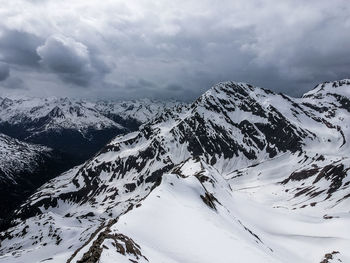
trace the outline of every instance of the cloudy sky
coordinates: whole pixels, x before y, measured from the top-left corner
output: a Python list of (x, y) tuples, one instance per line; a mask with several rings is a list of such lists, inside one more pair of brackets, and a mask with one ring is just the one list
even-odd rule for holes
[(0, 0), (0, 95), (21, 94), (32, 96), (71, 96), (75, 97), (124, 99), (141, 97), (191, 99), (197, 96), (217, 82), (227, 80), (240, 81), (298, 96), (319, 82), (350, 77), (350, 0), (222, 0), (218, 1), (204, 0), (149, 0), (102, 0), (97, 1), (87, 0)]

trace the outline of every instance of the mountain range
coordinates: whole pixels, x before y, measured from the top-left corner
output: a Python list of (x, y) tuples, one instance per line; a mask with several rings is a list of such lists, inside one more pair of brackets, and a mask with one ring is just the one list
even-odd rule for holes
[[(190, 104), (176, 104), (163, 109), (136, 129), (116, 136), (89, 159), (42, 185), (16, 209), (7, 228), (0, 235), (0, 262), (78, 262), (234, 262), (323, 262), (350, 262), (350, 229), (350, 197), (350, 80), (321, 83), (298, 99), (243, 83), (223, 82), (214, 86)], [(121, 107), (103, 103), (93, 104), (81, 103), (96, 114), (96, 121), (105, 118), (118, 124), (117, 129), (128, 128), (117, 122)], [(62, 112), (54, 110), (55, 118), (60, 118)], [(110, 121), (102, 122), (107, 128)], [(10, 118), (1, 117), (8, 123)]]
[(20, 99), (0, 98), (0, 132), (12, 137), (28, 142), (45, 145), (54, 149), (59, 150), (78, 159), (77, 163), (81, 162), (89, 158), (108, 142), (112, 138), (119, 134), (137, 130), (141, 124), (151, 119), (166, 107), (171, 107), (180, 102), (174, 101), (168, 101), (164, 102), (146, 99), (140, 100), (116, 102), (114, 101), (104, 101), (94, 102), (65, 98), (56, 98), (21, 98)]
[(9, 218), (11, 218), (13, 208), (22, 202), (36, 189), (46, 182), (63, 172), (87, 160), (116, 135), (136, 130), (143, 123), (151, 119), (165, 108), (180, 103), (175, 101), (162, 102), (148, 99), (118, 102), (112, 101), (105, 101), (93, 102), (64, 98), (24, 98), (15, 99), (5, 98), (0, 98), (0, 140), (1, 146), (0, 150), (1, 162), (0, 188), (1, 192), (0, 219), (0, 229), (6, 226)]

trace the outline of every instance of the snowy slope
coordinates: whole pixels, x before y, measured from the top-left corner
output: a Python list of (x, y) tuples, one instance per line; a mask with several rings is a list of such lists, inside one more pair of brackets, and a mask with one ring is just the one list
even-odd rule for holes
[(349, 136), (350, 111), (348, 107), (350, 85), (348, 80), (321, 84), (301, 98), (297, 99), (242, 83), (226, 82), (217, 84), (189, 106), (176, 107), (157, 116), (138, 131), (117, 137), (89, 161), (65, 173), (44, 185), (17, 210), (15, 226), (1, 233), (0, 262), (133, 262), (269, 262), (331, 262), (335, 260), (350, 261), (350, 235), (347, 226), (350, 222), (349, 211)]
[(30, 144), (19, 141), (3, 134), (0, 134), (0, 182), (2, 183), (6, 181), (16, 183), (16, 174), (20, 173), (20, 172), (25, 170), (29, 172), (32, 172), (40, 166), (42, 160), (42, 156), (49, 155), (52, 149), (43, 146)]

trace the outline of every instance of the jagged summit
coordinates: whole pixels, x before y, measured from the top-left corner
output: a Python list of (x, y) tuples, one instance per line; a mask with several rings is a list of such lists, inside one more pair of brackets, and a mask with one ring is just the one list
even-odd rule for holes
[(336, 94), (344, 96), (350, 96), (350, 79), (345, 79), (337, 81), (320, 83), (321, 84), (316, 85), (316, 87), (303, 95), (303, 98), (308, 98), (312, 97), (316, 99), (321, 99), (328, 95)]
[(260, 89), (250, 85), (250, 84), (231, 81), (224, 81), (226, 82), (221, 82), (215, 85), (207, 91), (196, 100), (199, 102), (206, 101), (217, 97), (222, 98), (228, 97), (235, 98), (233, 97), (242, 98), (245, 96), (248, 96), (254, 92), (254, 90)]

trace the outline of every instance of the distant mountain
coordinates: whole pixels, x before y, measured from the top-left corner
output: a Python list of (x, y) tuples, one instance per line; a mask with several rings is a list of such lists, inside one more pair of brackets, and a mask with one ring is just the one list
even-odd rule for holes
[(97, 111), (113, 120), (118, 123), (126, 127), (130, 130), (136, 130), (140, 125), (149, 121), (157, 115), (165, 110), (173, 107), (179, 105), (185, 104), (175, 100), (168, 100), (164, 101), (145, 99), (138, 99), (140, 100), (123, 101), (119, 102), (107, 101), (100, 101), (95, 104), (94, 107)]
[[(77, 160), (77, 164), (89, 158), (115, 136), (124, 133), (137, 130), (140, 125), (153, 117), (169, 105), (165, 102), (154, 102), (150, 100), (131, 101), (121, 102), (103, 102), (95, 103), (82, 100), (77, 100), (65, 98), (24, 98), (18, 99), (0, 98), (0, 131), (12, 137), (28, 142), (42, 144), (70, 155)], [(177, 102), (170, 102), (170, 107)]]
[(281, 262), (285, 263), (338, 262), (350, 262), (349, 208), (350, 204), (350, 79), (320, 84), (301, 98), (294, 98), (243, 83), (225, 82), (217, 84), (190, 105), (177, 105), (164, 111), (140, 127), (138, 131), (118, 136), (111, 141), (91, 159), (45, 184), (15, 211), (13, 226), (0, 234), (0, 262), (136, 262)]
[[(98, 151), (110, 140), (118, 134), (136, 130), (144, 122), (152, 118), (168, 106), (171, 106), (179, 102), (158, 102), (145, 99), (141, 100), (118, 102), (101, 102), (95, 103), (82, 100), (63, 98), (22, 98), (18, 99), (0, 98), (0, 131), (22, 141), (0, 134), (1, 143), (0, 155), (2, 159), (0, 166), (1, 175), (0, 180), (1, 200), (5, 200), (1, 203), (0, 219), (10, 215), (12, 209), (23, 201), (39, 186), (66, 170), (85, 161)], [(48, 147), (37, 145), (40, 144)]]

